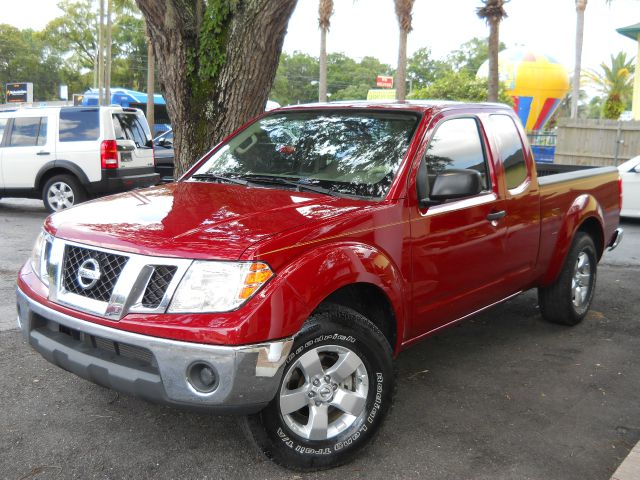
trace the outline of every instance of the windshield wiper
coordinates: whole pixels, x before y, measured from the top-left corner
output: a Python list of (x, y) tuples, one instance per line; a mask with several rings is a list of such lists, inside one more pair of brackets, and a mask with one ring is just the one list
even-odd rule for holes
[(237, 184), (245, 186), (251, 186), (251, 182), (233, 177), (229, 177), (221, 175), (210, 173), (204, 173), (202, 174), (195, 174), (190, 177), (199, 180), (216, 180), (219, 182), (225, 182)]
[(252, 183), (257, 183), (281, 185), (285, 185), (295, 187), (297, 191), (301, 191), (305, 190), (310, 192), (333, 196), (337, 196), (337, 193), (333, 191), (323, 187), (308, 184), (302, 182), (289, 180), (281, 177), (265, 176), (250, 174), (241, 175), (244, 178), (249, 178)]

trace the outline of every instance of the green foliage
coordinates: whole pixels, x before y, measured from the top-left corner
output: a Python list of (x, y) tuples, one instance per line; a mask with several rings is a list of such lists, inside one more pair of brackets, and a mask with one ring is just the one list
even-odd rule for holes
[[(328, 71), (327, 75), (328, 91), (331, 95), (329, 100), (347, 100), (366, 99), (368, 90), (376, 87), (376, 76), (392, 74), (391, 66), (382, 63), (374, 57), (365, 57), (359, 62), (352, 59), (341, 53), (333, 53), (328, 55), (327, 61)], [(269, 97), (282, 105), (315, 102), (318, 98), (318, 86), (319, 64), (317, 58), (300, 52), (296, 52), (292, 54), (282, 53), (273, 87)]]
[(200, 43), (191, 51), (188, 61), (188, 76), (195, 75), (200, 82), (206, 82), (213, 81), (221, 68), (226, 63), (226, 52), (229, 22), (227, 21), (237, 8), (238, 0), (212, 0), (207, 2), (198, 38)]
[[(446, 58), (446, 62), (454, 70), (458, 71), (462, 70), (467, 71), (470, 75), (475, 75), (480, 67), (489, 57), (489, 47), (488, 38), (478, 38), (476, 37), (461, 45), (458, 49), (451, 52)], [(506, 48), (505, 44), (501, 42), (499, 48), (500, 51)]]
[(615, 112), (621, 108), (620, 113), (626, 109), (630, 109), (632, 100), (633, 92), (634, 58), (628, 59), (625, 52), (620, 52), (616, 55), (610, 55), (610, 64), (601, 63), (600, 70), (588, 70), (584, 73), (588, 83), (597, 89), (606, 99), (604, 104), (602, 113), (604, 118), (618, 118), (619, 112), (616, 116)]
[[(450, 71), (441, 76), (425, 88), (416, 90), (410, 95), (410, 99), (432, 99), (462, 101), (477, 102), (482, 102), (486, 100), (488, 85), (488, 80), (484, 78), (478, 78), (465, 71), (457, 72)], [(506, 94), (504, 86), (501, 86), (499, 94), (499, 102), (510, 105), (514, 105), (511, 97)]]
[(445, 61), (433, 59), (430, 48), (424, 47), (416, 51), (407, 61), (407, 77), (412, 83), (413, 89), (420, 89), (425, 87), (434, 81), (442, 75), (452, 71), (451, 65)]
[(50, 100), (57, 99), (59, 85), (64, 82), (65, 77), (69, 72), (59, 67), (63, 60), (43, 42), (41, 35), (30, 29), (21, 30), (6, 24), (0, 24), (0, 78), (1, 92), (0, 101), (4, 103), (4, 84), (11, 82), (32, 82), (34, 86), (34, 100)]

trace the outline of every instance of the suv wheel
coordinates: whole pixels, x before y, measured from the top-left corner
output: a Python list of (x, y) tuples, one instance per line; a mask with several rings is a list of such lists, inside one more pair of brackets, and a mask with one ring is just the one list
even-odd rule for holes
[(312, 315), (298, 335), (285, 366), (280, 387), (274, 399), (263, 411), (248, 418), (245, 425), (260, 450), (277, 464), (299, 471), (311, 471), (335, 467), (352, 459), (356, 453), (373, 439), (391, 405), (394, 382), (392, 351), (389, 343), (377, 327), (357, 312), (344, 308), (334, 308)]
[(87, 199), (86, 193), (76, 178), (70, 175), (56, 175), (45, 182), (42, 192), (42, 196), (45, 207), (49, 212), (57, 212), (71, 207)]

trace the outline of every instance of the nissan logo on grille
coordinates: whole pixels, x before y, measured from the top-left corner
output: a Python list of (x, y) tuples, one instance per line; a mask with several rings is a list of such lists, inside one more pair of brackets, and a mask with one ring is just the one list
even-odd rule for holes
[(77, 277), (77, 281), (80, 287), (86, 290), (92, 288), (97, 283), (101, 276), (101, 272), (100, 267), (98, 261), (92, 258), (90, 258), (84, 261), (83, 261), (78, 270)]

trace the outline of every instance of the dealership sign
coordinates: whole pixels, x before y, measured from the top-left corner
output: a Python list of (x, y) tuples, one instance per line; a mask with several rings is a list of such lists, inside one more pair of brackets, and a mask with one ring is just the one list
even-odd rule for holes
[(5, 90), (7, 103), (28, 103), (33, 102), (33, 83), (27, 82), (20, 83), (8, 83)]
[(377, 87), (386, 88), (393, 88), (393, 78), (392, 76), (388, 76), (378, 75), (376, 79), (376, 85)]

